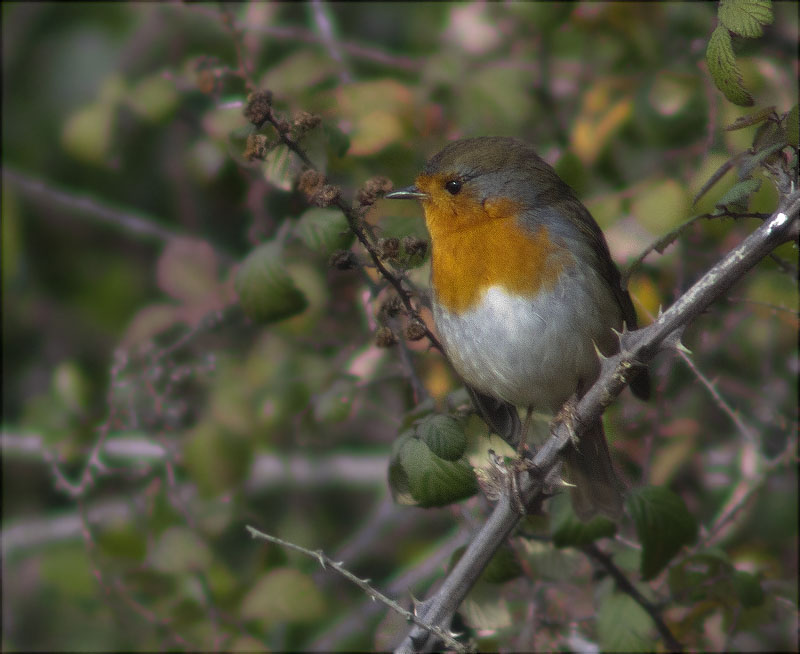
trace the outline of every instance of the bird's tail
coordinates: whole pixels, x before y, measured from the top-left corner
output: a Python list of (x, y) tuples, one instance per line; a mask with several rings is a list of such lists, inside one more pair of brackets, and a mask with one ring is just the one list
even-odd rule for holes
[(597, 419), (581, 438), (577, 446), (572, 444), (564, 451), (565, 471), (566, 480), (575, 486), (570, 489), (572, 502), (575, 513), (583, 521), (587, 521), (599, 513), (617, 521), (623, 514), (622, 484), (614, 471), (601, 420)]

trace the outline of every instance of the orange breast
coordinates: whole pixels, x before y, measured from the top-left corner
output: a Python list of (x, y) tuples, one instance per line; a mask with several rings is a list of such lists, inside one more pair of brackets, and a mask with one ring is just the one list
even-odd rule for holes
[(489, 200), (481, 204), (468, 197), (461, 198), (456, 196), (459, 200), (446, 208), (433, 202), (425, 204), (426, 219), (432, 242), (432, 280), (438, 301), (450, 311), (460, 315), (479, 302), (485, 290), (493, 286), (499, 286), (508, 292), (530, 297), (542, 290), (549, 290), (553, 288), (565, 266), (573, 261), (569, 253), (552, 241), (545, 225), (531, 231), (520, 227), (515, 219), (521, 209), (518, 203), (504, 199)]

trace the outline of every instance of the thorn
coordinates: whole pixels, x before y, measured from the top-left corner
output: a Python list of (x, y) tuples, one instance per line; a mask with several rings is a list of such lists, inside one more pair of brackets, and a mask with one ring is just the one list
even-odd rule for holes
[(314, 553), (320, 564), (323, 569), (327, 569), (324, 558), (324, 553), (320, 550), (316, 550)]
[(663, 307), (660, 303), (659, 305), (657, 314), (657, 318), (660, 318), (663, 314)]
[(562, 478), (559, 478), (558, 482), (560, 486), (566, 487), (569, 488), (575, 488), (576, 486), (577, 485), (568, 482)]
[[(607, 360), (608, 356), (607, 358), (599, 349), (597, 345), (594, 341), (592, 341), (593, 345), (593, 346), (598, 357), (601, 362)], [(619, 334), (615, 331), (618, 335), (619, 337)]]
[(681, 326), (673, 331), (670, 335), (665, 338), (662, 344), (662, 347), (667, 348), (673, 348), (687, 354), (691, 354), (691, 351), (681, 342), (681, 338), (685, 330), (685, 326)]

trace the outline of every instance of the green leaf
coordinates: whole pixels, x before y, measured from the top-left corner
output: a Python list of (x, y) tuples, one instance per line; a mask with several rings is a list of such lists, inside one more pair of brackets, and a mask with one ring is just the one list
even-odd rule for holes
[(702, 602), (730, 607), (738, 603), (745, 608), (753, 608), (761, 605), (764, 600), (764, 593), (757, 575), (736, 570), (723, 550), (713, 548), (691, 556), (670, 570), (668, 580), (671, 594), (677, 602), (687, 606), (692, 606)]
[(41, 565), (36, 572), (48, 585), (56, 589), (71, 602), (87, 600), (92, 598), (96, 601), (98, 589), (97, 582), (93, 574), (92, 565), (88, 557), (86, 550), (82, 542), (68, 545), (58, 546), (44, 551), (41, 555)]
[(216, 496), (239, 486), (245, 481), (253, 456), (253, 443), (251, 438), (240, 437), (218, 424), (206, 420), (201, 422), (190, 431), (183, 451), (186, 471), (197, 486), (203, 496)]
[(327, 208), (312, 208), (303, 213), (296, 226), (296, 233), (309, 248), (325, 255), (329, 255), (336, 250), (349, 248), (352, 243), (354, 236), (348, 225), (346, 218), (340, 210)]
[(729, 30), (747, 38), (753, 38), (761, 36), (763, 32), (762, 26), (770, 24), (774, 21), (770, 0), (721, 0), (719, 5), (718, 16), (721, 23)]
[(531, 540), (522, 540), (526, 552), (526, 558), (535, 578), (540, 578), (544, 580), (551, 580), (561, 582), (568, 582), (575, 579), (585, 565), (585, 558), (583, 554), (571, 549), (558, 549), (550, 543)]
[(115, 559), (123, 559), (141, 562), (146, 554), (147, 545), (143, 531), (130, 522), (117, 521), (101, 532), (97, 538), (97, 542), (100, 550), (105, 555)]
[(762, 181), (759, 179), (754, 179), (746, 179), (737, 183), (726, 192), (716, 203), (716, 207), (720, 208), (742, 206), (746, 206), (747, 202), (752, 194), (761, 186)]
[(638, 222), (655, 234), (659, 234), (672, 227), (680, 224), (685, 220), (690, 207), (690, 199), (688, 191), (685, 186), (672, 179), (668, 179), (645, 184), (646, 188), (632, 201), (631, 210)]
[[(508, 600), (494, 585), (479, 584), (472, 588), (464, 602), (459, 608), (459, 612), (464, 622), (471, 630), (490, 634), (497, 631), (510, 628), (514, 623)], [(480, 651), (497, 651), (497, 645), (491, 646), (482, 641)]]
[(155, 122), (165, 119), (175, 108), (179, 99), (177, 90), (174, 82), (167, 79), (160, 73), (143, 78), (128, 95), (127, 100), (129, 106), (135, 112), (151, 122)]
[(551, 531), (554, 544), (558, 547), (581, 547), (589, 544), (601, 538), (612, 538), (616, 532), (616, 524), (605, 517), (599, 516), (586, 523), (577, 518), (572, 509), (569, 502), (562, 502), (561, 510), (553, 512), (553, 519), (551, 523)]
[(618, 652), (637, 651), (655, 651), (655, 642), (652, 634), (653, 626), (652, 620), (645, 610), (628, 595), (620, 593), (614, 593), (601, 602), (597, 618), (597, 635), (602, 650)]
[(69, 154), (77, 159), (87, 163), (100, 164), (104, 162), (110, 148), (112, 141), (116, 110), (114, 106), (100, 102), (96, 102), (83, 108), (72, 114), (63, 126), (61, 137), (62, 144)]
[[(397, 459), (406, 477), (410, 494), (417, 506), (426, 507), (443, 506), (466, 498), (478, 491), (477, 483), (473, 470), (464, 459), (454, 462), (445, 460), (435, 455), (424, 442), (415, 437), (406, 437), (396, 452)], [(402, 478), (395, 472), (395, 480)]]
[(247, 620), (257, 620), (264, 626), (289, 623), (312, 623), (324, 617), (326, 610), (324, 598), (309, 575), (304, 574), (292, 568), (278, 568), (272, 570), (258, 580), (243, 599), (240, 609), (240, 615)]
[(734, 571), (732, 580), (735, 591), (743, 607), (750, 608), (760, 606), (764, 600), (764, 592), (757, 576), (746, 571)]
[(393, 500), (396, 503), (403, 506), (416, 506), (417, 502), (411, 492), (410, 484), (408, 475), (404, 468), (400, 459), (400, 453), (408, 440), (414, 438), (412, 430), (408, 430), (397, 438), (393, 444), (388, 473), (388, 481)]
[(714, 31), (711, 36), (706, 53), (706, 57), (710, 73), (716, 85), (723, 93), (729, 101), (741, 106), (752, 106), (755, 102), (743, 85), (741, 75), (736, 65), (730, 34), (726, 28), (720, 25)]
[(465, 451), (467, 443), (467, 439), (462, 426), (455, 418), (447, 415), (434, 414), (423, 419), (416, 427), (417, 434), (433, 453), (437, 456), (448, 461), (455, 461), (461, 458)]
[(153, 568), (158, 571), (171, 574), (203, 570), (211, 564), (212, 554), (205, 542), (198, 537), (192, 530), (184, 527), (170, 527), (162, 533), (148, 557)]
[(501, 584), (519, 577), (523, 574), (523, 571), (516, 554), (512, 548), (505, 544), (498, 549), (481, 575), (479, 580), (492, 584)]
[(458, 123), (468, 132), (478, 133), (486, 130), (493, 126), (502, 126), (506, 133), (515, 133), (523, 126), (535, 109), (533, 96), (528, 89), (530, 82), (529, 73), (521, 68), (515, 68), (502, 63), (474, 67), (462, 80), (459, 90), (461, 101), (456, 103), (457, 117)]
[(692, 556), (670, 569), (668, 579), (671, 594), (678, 602), (689, 605), (711, 598), (717, 599), (728, 595), (729, 587), (720, 583), (721, 579), (727, 577), (733, 568), (726, 554), (721, 550), (713, 548)]
[(265, 323), (283, 320), (304, 311), (308, 304), (304, 295), (296, 286), (286, 271), (285, 262), (279, 245), (273, 242), (268, 242), (253, 250), (243, 262), (235, 277), (235, 288), (242, 306), (249, 317), (256, 322)]
[(271, 149), (262, 163), (262, 171), (267, 182), (280, 189), (285, 191), (289, 191), (293, 188), (294, 181), (300, 171), (300, 163), (296, 155), (290, 151), (286, 145), (281, 144)]
[[(479, 581), (491, 584), (501, 584), (523, 575), (522, 568), (513, 549), (508, 544), (504, 544), (496, 552), (479, 577)], [(467, 546), (461, 546), (454, 551), (450, 558), (449, 566), (449, 570), (452, 570), (463, 555)]]
[(90, 383), (86, 375), (75, 361), (63, 361), (53, 370), (52, 381), (53, 391), (64, 406), (74, 412), (81, 412), (88, 408), (91, 396)]
[(668, 489), (661, 487), (646, 487), (632, 491), (628, 496), (626, 504), (635, 522), (638, 537), (642, 547), (641, 575), (645, 581), (653, 578), (665, 567), (676, 553), (684, 546), (694, 542), (697, 534), (697, 524), (680, 497)]
[(339, 158), (344, 156), (350, 148), (350, 140), (349, 136), (336, 126), (325, 122), (323, 125), (323, 131), (327, 139), (329, 150), (335, 157)]
[(298, 49), (295, 53), (287, 56), (279, 62), (271, 62), (268, 71), (262, 79), (258, 87), (274, 90), (277, 95), (287, 98), (296, 98), (323, 82), (335, 73), (335, 63), (321, 51), (317, 51), (310, 49)]

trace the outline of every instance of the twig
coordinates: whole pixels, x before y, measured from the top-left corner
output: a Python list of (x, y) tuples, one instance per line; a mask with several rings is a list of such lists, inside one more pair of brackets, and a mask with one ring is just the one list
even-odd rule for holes
[(644, 597), (625, 575), (614, 563), (610, 556), (600, 550), (594, 542), (581, 548), (587, 555), (601, 564), (614, 579), (620, 590), (627, 594), (643, 608), (650, 616), (657, 628), (669, 650), (677, 652), (683, 651), (683, 645), (677, 640), (663, 620), (657, 607)]
[(323, 568), (330, 567), (363, 590), (371, 599), (380, 601), (406, 619), (434, 634), (455, 651), (465, 653), (469, 651), (467, 647), (455, 640), (452, 635), (440, 627), (428, 624), (414, 613), (405, 609), (393, 600), (387, 597), (370, 585), (368, 579), (361, 579), (353, 574), (344, 567), (341, 562), (336, 562), (331, 559), (320, 550), (314, 551), (262, 532), (249, 525), (245, 527), (253, 538), (259, 538), (298, 552), (317, 560)]
[(717, 405), (731, 420), (746, 440), (753, 444), (757, 443), (756, 437), (752, 429), (746, 425), (738, 414), (722, 396), (713, 382), (706, 377), (699, 369), (686, 352), (679, 349), (678, 352), (679, 357), (684, 361), (709, 392)]
[(311, 8), (315, 24), (320, 34), (321, 39), (330, 57), (339, 66), (339, 78), (342, 83), (347, 84), (353, 81), (352, 76), (347, 67), (342, 51), (341, 45), (337, 40), (334, 34), (334, 29), (329, 9), (321, 0), (312, 0), (311, 4)]
[[(406, 593), (439, 572), (451, 559), (454, 552), (465, 544), (468, 535), (463, 527), (452, 535), (430, 547), (427, 551), (421, 552), (416, 558), (421, 562), (415, 565), (410, 565), (406, 571), (393, 578), (388, 587), (387, 592), (392, 595)], [(354, 632), (363, 630), (364, 622), (377, 614), (381, 606), (368, 599), (351, 611), (340, 621), (317, 637), (308, 647), (313, 651), (331, 651), (341, 649), (340, 643), (345, 640)]]
[[(385, 66), (409, 72), (416, 72), (422, 69), (426, 63), (424, 59), (389, 53), (374, 46), (342, 41), (341, 47), (350, 56)], [(252, 25), (237, 21), (233, 23), (237, 29), (252, 33), (264, 35), (276, 40), (291, 41), (314, 45), (325, 45), (323, 37), (305, 28), (290, 26), (264, 25)], [(218, 11), (202, 5), (181, 5), (181, 8), (190, 8), (193, 12), (205, 15), (219, 21)]]
[(660, 237), (642, 251), (642, 252), (627, 268), (621, 275), (621, 284), (623, 288), (627, 288), (628, 281), (633, 273), (640, 267), (646, 257), (654, 250), (661, 254), (683, 233), (691, 226), (697, 222), (703, 219), (707, 220), (726, 217), (739, 219), (746, 218), (757, 218), (764, 219), (768, 217), (768, 214), (755, 213), (737, 213), (722, 212), (718, 213), (707, 213), (694, 216), (666, 234)]
[(729, 301), (750, 304), (765, 307), (770, 309), (774, 312), (785, 312), (793, 315), (794, 316), (800, 316), (800, 311), (794, 308), (751, 299), (749, 298), (734, 296), (729, 296)]
[(782, 258), (774, 253), (770, 253), (769, 257), (776, 263), (783, 272), (790, 274), (796, 277), (798, 274), (798, 267), (790, 262), (786, 261)]
[[(604, 410), (625, 387), (640, 365), (648, 363), (660, 350), (681, 347), (679, 336), (686, 325), (699, 315), (777, 246), (797, 237), (800, 232), (800, 192), (795, 192), (783, 201), (775, 213), (711, 269), (650, 325), (639, 330), (621, 335), (621, 352), (602, 361), (600, 377), (575, 406), (572, 428), (564, 423), (553, 424), (549, 438), (535, 454), (531, 467), (537, 474), (520, 475), (517, 499), (527, 506), (541, 496), (545, 479), (558, 463), (561, 452), (574, 437), (581, 438), (587, 427), (600, 417)], [(501, 496), (491, 515), (437, 592), (421, 604), (418, 611), (422, 618), (435, 625), (446, 625), (495, 552), (519, 521), (520, 517), (516, 510), (517, 501), (512, 502), (507, 491)], [(421, 627), (413, 627), (397, 651), (406, 653), (430, 650), (434, 641)]]
[(181, 233), (164, 228), (153, 218), (127, 210), (114, 209), (89, 197), (62, 190), (42, 180), (37, 179), (3, 164), (3, 180), (10, 183), (34, 200), (50, 203), (77, 214), (98, 220), (133, 235), (148, 237), (164, 242), (180, 237)]
[(797, 441), (789, 436), (786, 449), (777, 457), (765, 463), (757, 479), (743, 479), (731, 493), (731, 497), (718, 514), (707, 531), (705, 537), (700, 541), (705, 547), (718, 542), (722, 528), (747, 504), (756, 492), (762, 488), (773, 471), (781, 467), (796, 462)]
[(691, 205), (695, 205), (699, 199), (731, 169), (748, 153), (745, 152), (741, 152), (725, 161), (711, 176), (702, 186), (694, 197)]

